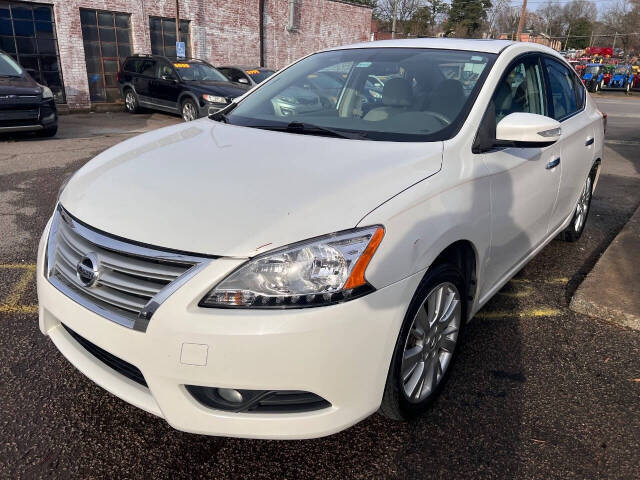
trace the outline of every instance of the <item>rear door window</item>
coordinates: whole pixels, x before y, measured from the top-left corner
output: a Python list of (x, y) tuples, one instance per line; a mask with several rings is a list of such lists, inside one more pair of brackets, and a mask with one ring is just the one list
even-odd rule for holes
[(137, 59), (128, 59), (123, 66), (123, 71), (134, 73), (139, 73), (141, 64), (141, 60)]
[(545, 57), (544, 60), (548, 75), (552, 101), (552, 114), (553, 118), (560, 121), (573, 115), (579, 110), (578, 101), (573, 78), (573, 74), (567, 67), (556, 61)]
[(155, 77), (155, 61), (146, 59), (144, 60), (143, 60), (141, 65), (139, 71), (140, 74), (148, 77)]

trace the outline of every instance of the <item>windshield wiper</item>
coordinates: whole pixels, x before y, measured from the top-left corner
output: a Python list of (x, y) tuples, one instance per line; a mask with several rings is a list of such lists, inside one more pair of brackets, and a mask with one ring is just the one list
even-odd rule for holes
[(236, 103), (232, 103), (212, 114), (208, 115), (208, 118), (215, 121), (220, 121), (224, 123), (228, 123), (227, 114), (233, 110), (238, 104)]
[(368, 135), (364, 132), (345, 132), (326, 127), (296, 121), (292, 121), (285, 126), (272, 126), (246, 125), (250, 127), (276, 131), (283, 131), (292, 133), (303, 134), (329, 136), (338, 138), (353, 139), (365, 139)]

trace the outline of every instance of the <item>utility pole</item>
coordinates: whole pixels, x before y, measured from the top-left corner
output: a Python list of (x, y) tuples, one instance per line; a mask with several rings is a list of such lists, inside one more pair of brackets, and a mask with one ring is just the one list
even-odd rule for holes
[(394, 39), (396, 34), (396, 20), (397, 14), (398, 0), (394, 0), (393, 11), (392, 27), (391, 38)]
[(176, 0), (176, 42), (180, 42), (180, 36), (179, 27), (180, 19), (179, 4), (179, 0)]
[(614, 54), (615, 56), (615, 46), (617, 38), (617, 32), (615, 32), (614, 37), (612, 48)]
[(522, 8), (517, 30), (516, 40), (521, 42), (521, 35), (524, 28), (526, 15), (527, 0), (523, 0)]
[(571, 29), (571, 24), (569, 24), (568, 30), (565, 42), (564, 50), (566, 51), (567, 49), (568, 40), (570, 35)]

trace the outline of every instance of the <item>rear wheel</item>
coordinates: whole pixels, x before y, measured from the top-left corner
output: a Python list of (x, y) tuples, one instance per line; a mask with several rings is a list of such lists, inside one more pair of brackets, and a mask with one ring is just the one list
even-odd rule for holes
[(584, 230), (589, 212), (592, 194), (594, 174), (592, 169), (584, 184), (577, 203), (572, 220), (565, 230), (560, 234), (560, 238), (565, 241), (574, 242), (580, 238)]
[(127, 89), (125, 93), (125, 109), (130, 113), (137, 113), (139, 110), (139, 105), (137, 97), (135, 93), (132, 89)]
[(183, 120), (187, 122), (195, 120), (198, 118), (198, 112), (197, 108), (195, 104), (192, 100), (186, 99), (182, 104), (181, 112)]
[(435, 267), (425, 276), (410, 305), (397, 340), (379, 413), (392, 419), (401, 420), (409, 419), (422, 413), (429, 408), (443, 387), (449, 375), (455, 358), (460, 330), (465, 317), (466, 308), (460, 292), (465, 292), (465, 282), (462, 274), (454, 265), (444, 264)]

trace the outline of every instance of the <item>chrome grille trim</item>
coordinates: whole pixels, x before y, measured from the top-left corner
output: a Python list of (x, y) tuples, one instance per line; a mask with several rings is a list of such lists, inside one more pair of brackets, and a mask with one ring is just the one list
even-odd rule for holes
[[(154, 312), (169, 296), (210, 263), (213, 258), (185, 253), (169, 251), (132, 243), (104, 234), (80, 223), (59, 205), (55, 211), (50, 230), (46, 253), (46, 276), (52, 285), (77, 303), (109, 320), (131, 329), (145, 332)], [(76, 274), (78, 262), (89, 253), (95, 254), (99, 261), (97, 279), (90, 287), (82, 283)]]

